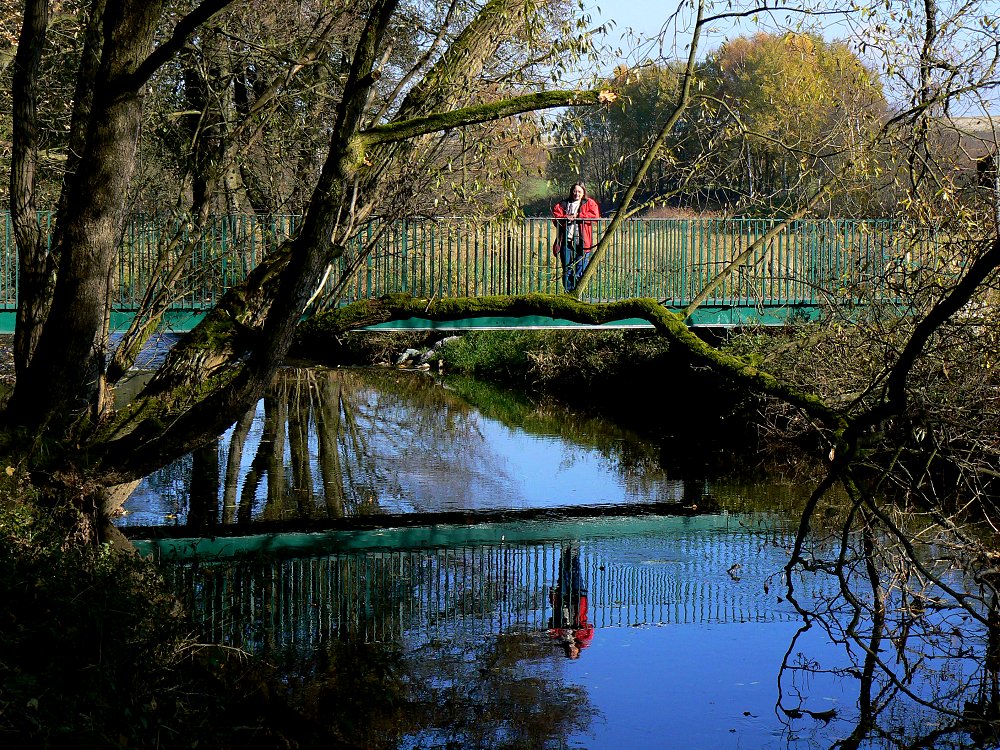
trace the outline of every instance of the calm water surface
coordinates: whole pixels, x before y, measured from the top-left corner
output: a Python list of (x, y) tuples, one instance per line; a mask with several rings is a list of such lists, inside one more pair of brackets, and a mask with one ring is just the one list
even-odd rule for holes
[(696, 500), (702, 488), (669, 476), (659, 466), (657, 448), (602, 420), (584, 418), (563, 409), (534, 405), (465, 379), (443, 384), (421, 373), (386, 370), (298, 370), (285, 371), (268, 397), (205, 452), (184, 459), (146, 479), (127, 504), (123, 525), (185, 525), (192, 513), (200, 519), (213, 518), (220, 524), (296, 518), (339, 518), (369, 514), (541, 508), (684, 501), (686, 492)]
[[(205, 638), (263, 655), (282, 670), (298, 705), (357, 747), (416, 748), (719, 748), (972, 747), (996, 744), (970, 726), (969, 717), (998, 706), (996, 674), (983, 666), (983, 645), (967, 615), (941, 607), (908, 624), (904, 635), (891, 615), (883, 627), (851, 619), (837, 579), (819, 572), (795, 575), (792, 601), (781, 574), (793, 538), (795, 512), (810, 488), (778, 483), (741, 483), (717, 477), (675, 475), (663, 469), (658, 449), (624, 430), (553, 406), (535, 404), (469, 381), (440, 382), (420, 374), (391, 371), (285, 371), (269, 396), (213, 446), (147, 479), (131, 498), (122, 524), (142, 551), (158, 555), (204, 625)], [(303, 523), (296, 531), (275, 534), (267, 522)], [(571, 517), (558, 509), (594, 509), (593, 517)]]

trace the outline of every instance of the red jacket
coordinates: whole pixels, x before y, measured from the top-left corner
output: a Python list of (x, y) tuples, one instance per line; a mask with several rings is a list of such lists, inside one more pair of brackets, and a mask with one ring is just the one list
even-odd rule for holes
[[(555, 616), (550, 620), (548, 632), (551, 638), (558, 639), (565, 634), (571, 634), (579, 650), (589, 647), (594, 636), (594, 626), (588, 622), (588, 614), (589, 604), (587, 595), (580, 595), (576, 603), (576, 611), (569, 611), (569, 621), (563, 621), (562, 616)], [(553, 605), (557, 607), (556, 597), (550, 595)]]
[[(577, 223), (583, 239), (583, 245), (585, 252), (590, 252), (593, 246), (593, 233), (594, 219), (600, 219), (600, 212), (598, 204), (594, 199), (588, 197), (582, 199), (577, 218)], [(570, 201), (562, 200), (555, 205), (552, 210), (553, 222), (556, 226), (558, 231), (557, 238), (553, 247), (554, 254), (559, 255), (565, 241), (567, 218), (566, 204)]]

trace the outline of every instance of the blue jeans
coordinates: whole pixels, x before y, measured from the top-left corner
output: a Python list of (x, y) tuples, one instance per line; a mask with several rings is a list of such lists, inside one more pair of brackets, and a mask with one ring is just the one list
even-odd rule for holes
[(582, 237), (578, 234), (572, 242), (564, 242), (561, 251), (561, 259), (563, 267), (563, 282), (565, 290), (569, 292), (574, 290), (587, 265), (589, 255), (584, 251)]

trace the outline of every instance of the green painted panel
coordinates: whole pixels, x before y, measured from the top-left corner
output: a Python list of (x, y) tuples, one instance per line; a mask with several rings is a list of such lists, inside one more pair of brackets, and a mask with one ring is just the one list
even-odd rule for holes
[(503, 543), (519, 544), (574, 539), (617, 538), (695, 530), (700, 532), (727, 531), (737, 522), (729, 514), (617, 517), (456, 525), (444, 525), (356, 530), (342, 530), (312, 533), (280, 533), (230, 537), (132, 540), (140, 555), (166, 559), (215, 559), (249, 556), (306, 556), (348, 551), (371, 550), (427, 549), (467, 545), (481, 545)]
[[(204, 310), (168, 310), (164, 317), (160, 330), (183, 332), (190, 330), (204, 318), (206, 313)], [(112, 332), (123, 332), (128, 328), (134, 316), (134, 311), (112, 310), (110, 323)]]
[[(651, 324), (640, 318), (623, 319), (596, 326), (576, 323), (570, 320), (540, 316), (525, 316), (521, 317), (486, 317), (447, 321), (433, 321), (417, 317), (377, 324), (367, 327), (368, 330), (440, 330), (451, 331), (474, 330), (588, 328), (593, 329), (630, 328), (652, 328)], [(818, 320), (822, 309), (813, 305), (762, 305), (758, 304), (732, 305), (704, 305), (695, 312), (690, 321), (693, 326), (785, 325), (792, 321)], [(674, 307), (671, 311), (680, 312), (683, 307)]]
[[(541, 316), (489, 317), (449, 321), (432, 321), (418, 317), (367, 326), (367, 330), (440, 330), (444, 331), (571, 328), (590, 329), (652, 328), (647, 321), (637, 318), (630, 318), (595, 326), (579, 324), (569, 320)], [(791, 321), (817, 320), (821, 313), (820, 307), (808, 305), (753, 305), (739, 306), (705, 305), (695, 312), (690, 322), (694, 326), (707, 326), (786, 325)], [(206, 314), (200, 310), (172, 310), (166, 314), (162, 330), (185, 332), (196, 326)], [(111, 331), (118, 332), (126, 330), (134, 313), (130, 311), (115, 310), (111, 316)], [(0, 309), (0, 334), (13, 334), (17, 312), (12, 309)], [(683, 308), (677, 307), (672, 310), (678, 312)]]
[[(190, 330), (202, 320), (207, 312), (203, 310), (170, 310), (165, 315), (160, 330), (183, 332)], [(134, 311), (113, 310), (110, 319), (110, 328), (112, 333), (125, 331), (131, 322), (134, 315)], [(0, 334), (12, 334), (15, 328), (16, 318), (16, 310), (9, 308), (1, 308), (0, 313)]]

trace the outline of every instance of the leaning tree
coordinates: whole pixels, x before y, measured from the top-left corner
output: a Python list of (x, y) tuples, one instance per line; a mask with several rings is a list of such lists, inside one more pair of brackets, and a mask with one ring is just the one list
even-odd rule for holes
[[(565, 31), (557, 45), (542, 37), (547, 4), (506, 0), (445, 5), (442, 31), (429, 39), (426, 52), (400, 73), (393, 68), (391, 40), (405, 20), (433, 8), (426, 2), (404, 8), (398, 0), (378, 0), (335, 8), (356, 16), (356, 23), (330, 22), (341, 34), (317, 35), (315, 44), (285, 72), (289, 78), (335, 45), (344, 60), (343, 74), (318, 81), (337, 102), (325, 129), (327, 143), (297, 233), (275, 249), (180, 342), (135, 401), (117, 413), (110, 406), (109, 391), (127, 369), (128, 355), (112, 366), (108, 332), (115, 263), (125, 223), (150, 88), (169, 65), (189, 54), (195, 41), (236, 5), (235, 0), (208, 0), (189, 6), (164, 1), (94, 0), (85, 8), (65, 169), (51, 237), (43, 237), (38, 227), (37, 171), (44, 106), (41, 61), (51, 21), (52, 3), (27, 0), (12, 70), (13, 133), (10, 208), (19, 250), (19, 303), (15, 344), (17, 382), (3, 410), (4, 442), (11, 466), (20, 466), (49, 501), (71, 509), (71, 524), (83, 538), (96, 538), (99, 520), (136, 480), (150, 471), (208, 441), (244, 413), (270, 383), (322, 273), (391, 191), (402, 189), (396, 175), (411, 172), (433, 135), (549, 107), (598, 102), (601, 92), (504, 86), (482, 74), (496, 59), (538, 61), (583, 42)], [(208, 143), (197, 159), (204, 184), (225, 175), (225, 145)], [(258, 95), (280, 96), (282, 81)], [(135, 351), (146, 325), (124, 354)], [(264, 104), (248, 113), (252, 117), (266, 111)]]

